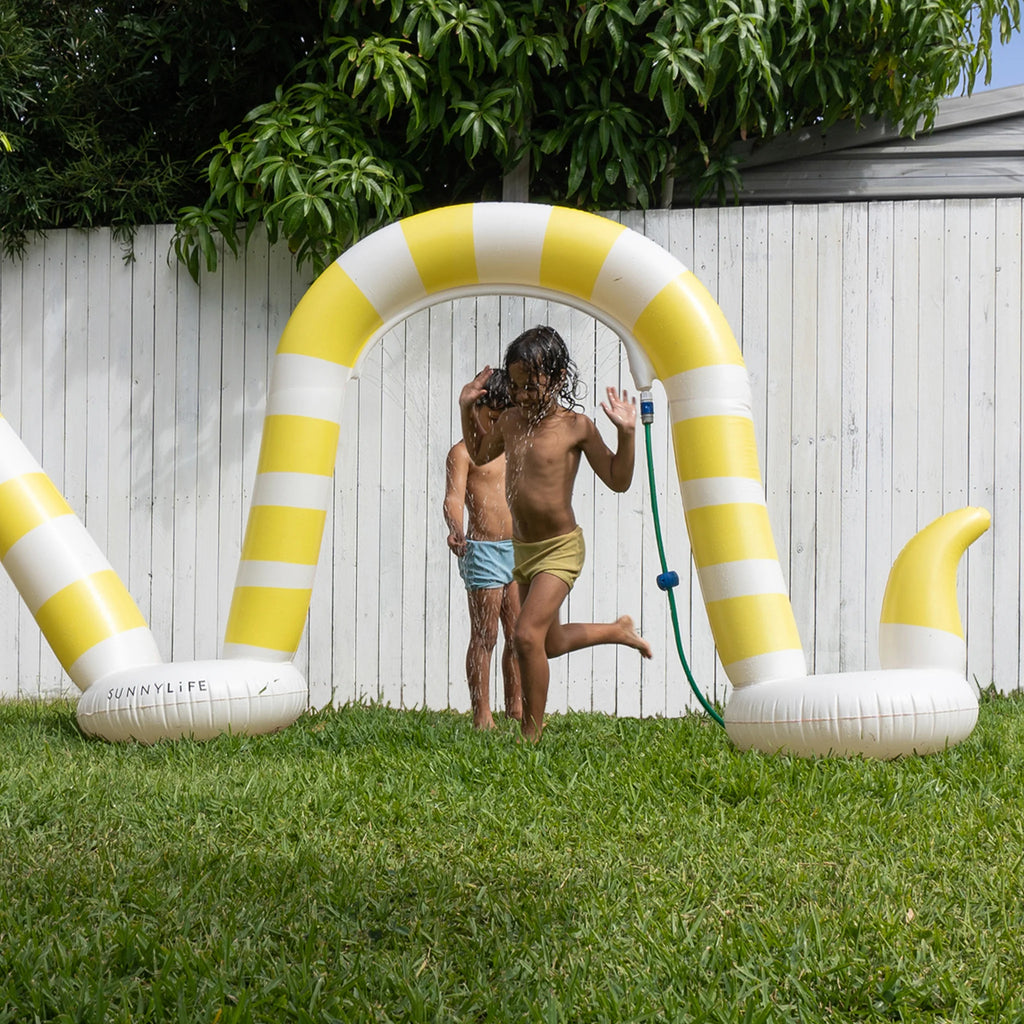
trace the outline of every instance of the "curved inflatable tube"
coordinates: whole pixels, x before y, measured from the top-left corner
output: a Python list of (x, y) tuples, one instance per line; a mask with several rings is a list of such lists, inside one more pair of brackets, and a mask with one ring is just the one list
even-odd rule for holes
[[(579, 211), (531, 204), (480, 203), (439, 209), (392, 224), (352, 246), (314, 282), (287, 322), (274, 362), (254, 490), (226, 632), (222, 661), (155, 670), (144, 699), (139, 669), (154, 661), (142, 618), (113, 573), (88, 563), (73, 595), (58, 598), (49, 579), (37, 587), (35, 555), (20, 558), (20, 590), (43, 602), (36, 616), (44, 633), (85, 695), (79, 709), (84, 729), (109, 739), (145, 739), (280, 727), (295, 718), (294, 677), (280, 666), (293, 660), (306, 619), (331, 490), (345, 385), (366, 349), (391, 327), (421, 308), (460, 296), (507, 293), (545, 298), (577, 307), (610, 327), (623, 340), (638, 389), (660, 378), (668, 396), (674, 451), (693, 556), (718, 653), (734, 690), (724, 717), (731, 737), (744, 748), (801, 754), (855, 753), (883, 757), (940, 749), (968, 735), (977, 715), (977, 697), (964, 677), (962, 629), (946, 605), (915, 598), (941, 578), (943, 593), (954, 593), (956, 565), (965, 535), (987, 524), (987, 512), (968, 509), (971, 529), (940, 530), (914, 546), (883, 615), (885, 645), (898, 669), (810, 678), (768, 520), (757, 457), (748, 380), (740, 351), (721, 311), (694, 275), (656, 243), (612, 220)], [(25, 534), (71, 512), (50, 494), (40, 506), (33, 482), (15, 485), (8, 505), (0, 493), (0, 525), (11, 511)], [(173, 712), (151, 697), (156, 684), (178, 688), (201, 674), (229, 711), (216, 714), (206, 693), (183, 693)], [(65, 639), (69, 612), (85, 613), (89, 628)], [(268, 711), (252, 712), (264, 700)]]

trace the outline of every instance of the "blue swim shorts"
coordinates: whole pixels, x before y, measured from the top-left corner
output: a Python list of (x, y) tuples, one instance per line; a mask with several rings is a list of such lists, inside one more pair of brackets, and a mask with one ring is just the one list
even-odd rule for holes
[(467, 590), (493, 589), (502, 588), (512, 582), (514, 558), (511, 540), (491, 541), (467, 540), (466, 554), (458, 559), (459, 570)]

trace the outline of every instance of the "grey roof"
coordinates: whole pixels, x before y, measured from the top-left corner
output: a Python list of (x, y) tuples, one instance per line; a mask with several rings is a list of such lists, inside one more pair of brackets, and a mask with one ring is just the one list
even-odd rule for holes
[(843, 200), (1024, 196), (1024, 84), (941, 101), (932, 129), (912, 137), (902, 135), (891, 125), (881, 122), (865, 122), (859, 130), (850, 122), (839, 123), (825, 133), (808, 127), (761, 145), (745, 144), (737, 148), (744, 159), (740, 169), (745, 184), (739, 200), (746, 203), (807, 202)]

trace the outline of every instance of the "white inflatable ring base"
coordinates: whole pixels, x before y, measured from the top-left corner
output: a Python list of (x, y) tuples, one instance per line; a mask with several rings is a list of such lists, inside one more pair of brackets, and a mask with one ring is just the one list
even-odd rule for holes
[(250, 735), (273, 732), (292, 724), (307, 708), (308, 692), (304, 678), (291, 662), (270, 662), (240, 659), (203, 661), (150, 665), (109, 674), (92, 684), (79, 699), (76, 717), (83, 732), (110, 741), (134, 740), (148, 744), (164, 739), (192, 738), (202, 741), (227, 732)]
[(728, 735), (739, 749), (808, 757), (861, 755), (883, 759), (940, 752), (968, 737), (978, 718), (978, 702), (975, 689), (962, 674), (945, 669), (893, 669), (881, 671), (818, 675), (756, 683), (734, 689), (723, 714)]

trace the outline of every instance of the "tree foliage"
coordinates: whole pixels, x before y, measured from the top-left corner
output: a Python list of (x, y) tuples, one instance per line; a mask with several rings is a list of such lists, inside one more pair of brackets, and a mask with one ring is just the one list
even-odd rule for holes
[(245, 10), (237, 0), (97, 0), (88, 4), (58, 0), (0, 0), (0, 238), (7, 253), (20, 251), (28, 234), (50, 228), (110, 225), (126, 237), (137, 223), (171, 221), (184, 203), (204, 201), (208, 189), (194, 162), (198, 154), (216, 143), (221, 129), (239, 122), (252, 105), (253, 96), (272, 95), (275, 86), (307, 52), (307, 41), (321, 28), (314, 5), (303, 21), (295, 13), (306, 5), (284, 0), (253, 0)]
[(868, 117), (885, 118), (908, 132), (932, 120), (939, 100), (987, 74), (994, 17), (1004, 34), (1019, 27), (1020, 0), (178, 0), (97, 0), (85, 6), (46, 0), (0, 0), (0, 127), (14, 151), (0, 154), (0, 227), (6, 245), (39, 227), (108, 223), (125, 227), (177, 211), (176, 249), (193, 274), (216, 264), (219, 233), (232, 248), (262, 224), (272, 238), (285, 237), (298, 257), (321, 267), (362, 232), (412, 211), (449, 202), (499, 197), (502, 177), (516, 167), (529, 167), (531, 198), (600, 210), (668, 204), (676, 181), (689, 199), (723, 198), (740, 182), (736, 140), (766, 140), (793, 128)]
[(330, 0), (324, 35), (271, 100), (253, 109), (242, 127), (225, 132), (207, 157), (211, 194), (205, 205), (185, 211), (179, 222), (178, 250), (196, 274), (201, 254), (212, 266), (217, 256), (210, 231), (219, 230), (231, 240), (239, 223), (251, 232), (260, 221), (288, 237), (299, 256), (321, 266), (363, 229), (417, 208), (498, 195), (501, 177), (525, 159), (530, 164), (531, 198), (597, 209), (647, 207), (664, 199), (678, 178), (696, 201), (739, 184), (739, 167), (729, 148), (739, 139), (767, 139), (798, 126), (832, 124), (842, 118), (882, 117), (909, 131), (933, 118), (937, 103), (964, 81), (969, 89), (988, 64), (993, 16), (1000, 15), (1007, 31), (1019, 21), (1018, 0), (518, 0)]

